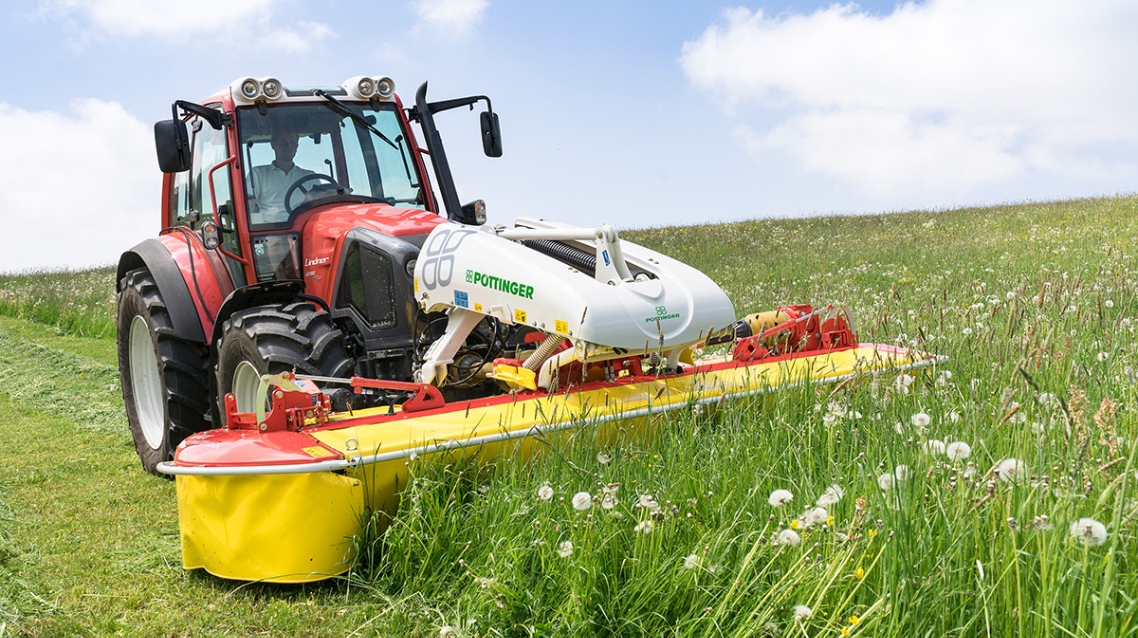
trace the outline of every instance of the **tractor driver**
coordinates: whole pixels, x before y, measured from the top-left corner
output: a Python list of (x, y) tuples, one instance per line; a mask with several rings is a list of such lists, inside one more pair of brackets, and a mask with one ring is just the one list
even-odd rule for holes
[(251, 171), (252, 193), (249, 202), (250, 217), (253, 224), (282, 222), (288, 220), (288, 212), (286, 208), (284, 198), (290, 187), (299, 180), (315, 172), (296, 166), (293, 161), (298, 148), (298, 133), (290, 126), (273, 127), (270, 144), (276, 156), (272, 163), (253, 167)]

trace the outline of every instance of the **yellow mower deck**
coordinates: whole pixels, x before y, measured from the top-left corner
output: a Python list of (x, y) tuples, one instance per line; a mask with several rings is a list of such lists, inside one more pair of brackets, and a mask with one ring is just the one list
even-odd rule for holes
[(368, 512), (396, 513), (399, 491), (407, 482), (408, 458), (429, 456), (443, 450), (462, 449), (485, 459), (503, 454), (529, 456), (537, 444), (534, 436), (577, 427), (598, 428), (600, 437), (618, 427), (645, 427), (649, 416), (696, 404), (774, 392), (802, 383), (835, 383), (854, 376), (924, 367), (940, 362), (943, 358), (889, 346), (865, 345), (829, 353), (747, 364), (724, 362), (697, 365), (693, 372), (647, 380), (642, 377), (559, 394), (525, 393), (488, 400), (454, 403), (442, 408), (411, 414), (389, 414), (386, 407), (334, 416), (326, 423), (294, 432), (244, 433), (241, 439), (262, 445), (274, 434), (311, 437), (311, 445), (299, 448), (312, 462), (269, 464), (191, 461), (194, 446), (225, 446), (224, 430), (201, 433), (187, 440), (163, 471), (176, 474), (184, 566), (189, 569), (202, 568), (215, 575), (231, 579), (294, 583), (322, 580), (347, 571), (352, 566), (352, 538), (360, 532)]

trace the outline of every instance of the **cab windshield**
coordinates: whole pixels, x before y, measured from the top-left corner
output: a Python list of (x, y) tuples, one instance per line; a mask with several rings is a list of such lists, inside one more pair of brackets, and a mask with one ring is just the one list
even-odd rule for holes
[(246, 200), (253, 229), (288, 228), (298, 213), (313, 206), (335, 201), (383, 203), (413, 208), (426, 208), (426, 196), (395, 104), (382, 103), (374, 110), (370, 104), (305, 102), (273, 105), (260, 112), (255, 106), (238, 109), (241, 162), (244, 174)]

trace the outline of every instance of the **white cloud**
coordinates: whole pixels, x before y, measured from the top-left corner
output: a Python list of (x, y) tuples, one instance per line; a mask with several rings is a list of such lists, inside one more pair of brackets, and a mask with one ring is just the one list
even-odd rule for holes
[(159, 210), (161, 175), (157, 167), (151, 127), (131, 116), (119, 103), (88, 99), (70, 101), (67, 111), (25, 111), (0, 102), (0, 137), (6, 141), (0, 148), (0, 175), (4, 176), (0, 193), (0, 217), (8, 230), (0, 235), (0, 273), (38, 267), (80, 266), (114, 263), (122, 252), (145, 238), (156, 235), (160, 227)]
[(263, 50), (278, 50), (290, 52), (307, 52), (315, 45), (335, 35), (331, 28), (321, 23), (302, 21), (288, 27), (278, 27), (273, 22), (274, 6), (280, 0), (198, 0), (182, 9), (176, 9), (168, 3), (152, 0), (40, 0), (41, 12), (58, 17), (81, 18), (84, 40), (93, 35), (108, 37), (192, 37), (212, 43), (222, 42), (231, 45), (246, 45)]
[(489, 0), (415, 0), (413, 7), (423, 26), (446, 35), (461, 38), (470, 33), (483, 19), (485, 12), (489, 6)]
[(1138, 41), (1129, 28), (1138, 22), (1138, 4), (1128, 0), (1096, 0), (1075, 4), (1058, 0), (930, 0), (922, 4), (906, 3), (879, 17), (850, 4), (830, 6), (807, 15), (789, 13), (772, 16), (737, 8), (724, 13), (724, 23), (710, 26), (697, 40), (685, 43), (680, 61), (691, 84), (716, 96), (738, 124), (739, 139), (755, 154), (788, 154), (802, 170), (835, 176), (879, 194), (932, 188), (948, 194), (1007, 180), (1059, 173), (1103, 180), (1135, 177), (1134, 162), (1117, 160), (1138, 150), (1138, 86), (1130, 81), (1138, 55)]

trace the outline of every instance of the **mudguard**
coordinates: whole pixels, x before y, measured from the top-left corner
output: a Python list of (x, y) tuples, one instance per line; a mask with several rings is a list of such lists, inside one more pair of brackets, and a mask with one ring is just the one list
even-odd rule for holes
[(116, 282), (116, 292), (121, 292), (121, 281), (127, 272), (145, 266), (154, 278), (158, 286), (172, 322), (175, 335), (182, 339), (198, 343), (205, 343), (205, 334), (197, 307), (192, 299), (189, 289), (175, 260), (165, 245), (156, 239), (152, 238), (143, 241), (121, 256), (117, 269)]

